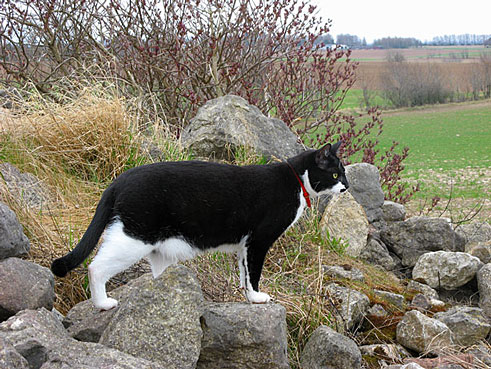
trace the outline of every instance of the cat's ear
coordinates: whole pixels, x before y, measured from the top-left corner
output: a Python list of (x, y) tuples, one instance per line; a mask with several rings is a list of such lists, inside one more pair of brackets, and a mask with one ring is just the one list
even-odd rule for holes
[(337, 144), (332, 145), (330, 149), (330, 153), (334, 155), (337, 155), (337, 152), (339, 148), (343, 143), (343, 141), (340, 141), (336, 143)]
[(316, 157), (316, 164), (318, 165), (323, 162), (326, 161), (327, 158), (330, 154), (332, 149), (332, 145), (329, 143), (322, 147), (321, 149), (317, 150)]

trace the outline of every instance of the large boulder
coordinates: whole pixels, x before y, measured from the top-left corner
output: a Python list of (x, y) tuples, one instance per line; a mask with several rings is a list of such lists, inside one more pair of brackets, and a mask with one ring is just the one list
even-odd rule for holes
[(421, 256), (416, 263), (413, 270), (413, 279), (424, 283), (433, 288), (449, 290), (453, 290), (464, 285), (474, 278), (477, 272), (482, 265), (481, 261), (478, 258), (466, 253), (460, 252), (437, 251), (427, 253)]
[(0, 324), (0, 341), (4, 340), (28, 362), (28, 368), (100, 368), (123, 369), (138, 369), (142, 368), (159, 369), (164, 367), (146, 360), (137, 358), (110, 348), (105, 347), (99, 344), (80, 342), (75, 340), (68, 335), (59, 319), (51, 312), (43, 308), (36, 310), (25, 310), (12, 317)]
[(412, 310), (405, 314), (403, 318), (397, 325), (396, 332), (397, 342), (405, 347), (420, 353), (437, 353), (445, 349), (453, 346), (452, 334), (450, 330), (445, 324), (438, 320), (430, 318), (416, 310)]
[(480, 298), (479, 305), (483, 310), (486, 315), (491, 319), (491, 262), (483, 266), (477, 273), (477, 277), (478, 287)]
[(380, 233), (381, 238), (385, 245), (401, 258), (404, 266), (413, 267), (421, 255), (428, 252), (441, 250), (448, 251), (463, 251), (464, 247), (464, 239), (455, 232), (447, 219), (421, 216), (422, 217), (413, 217), (401, 222), (392, 222), (382, 229)]
[(26, 235), (24, 234), (22, 225), (19, 222), (16, 215), (6, 204), (0, 202), (0, 260), (9, 257), (19, 256), (28, 253), (30, 249), (30, 244)]
[(49, 199), (48, 191), (43, 186), (41, 181), (35, 176), (33, 174), (20, 172), (17, 168), (9, 163), (0, 163), (0, 175), (6, 183), (8, 190), (18, 198), (25, 205), (32, 208), (41, 208)]
[(491, 225), (486, 222), (472, 222), (472, 223), (460, 225), (461, 226), (456, 227), (456, 231), (460, 236), (464, 238), (466, 243), (471, 243), (491, 241)]
[(340, 240), (348, 244), (345, 251), (347, 255), (355, 257), (359, 256), (362, 250), (366, 246), (369, 230), (369, 224), (363, 208), (354, 198), (349, 192), (345, 192), (338, 196), (334, 196), (328, 204), (321, 219), (320, 225), (323, 237)]
[(464, 346), (471, 346), (486, 338), (491, 330), (491, 325), (484, 313), (481, 309), (475, 307), (457, 306), (445, 312), (436, 313), (433, 317), (443, 322), (449, 327), (453, 334), (455, 343)]
[(145, 274), (136, 281), (127, 299), (120, 301), (120, 305), (109, 324), (101, 336), (100, 343), (127, 353), (136, 356), (158, 363), (167, 368), (177, 368), (182, 369), (195, 367), (199, 357), (202, 332), (200, 322), (200, 318), (203, 312), (203, 298), (199, 283), (195, 275), (188, 269), (180, 264), (168, 268), (161, 276), (155, 279), (149, 274)]
[(366, 163), (357, 163), (345, 167), (347, 178), (350, 186), (348, 191), (352, 194), (355, 200), (364, 208), (368, 221), (371, 223), (377, 222), (383, 219), (383, 214), (382, 207), (384, 203), (384, 194), (381, 187), (380, 180), (380, 175), (378, 169), (373, 165)]
[(221, 159), (230, 159), (235, 149), (241, 146), (250, 147), (260, 154), (270, 158), (274, 157), (282, 159), (294, 156), (303, 151), (303, 147), (298, 143), (298, 139), (281, 120), (267, 117), (261, 113), (259, 109), (240, 97), (232, 95), (228, 95), (208, 101), (198, 110), (197, 114), (183, 131), (181, 136), (184, 147), (190, 149), (195, 155), (203, 157), (213, 157)]
[(337, 322), (336, 330), (343, 332), (347, 329), (350, 330), (360, 323), (363, 317), (365, 316), (370, 304), (369, 298), (364, 294), (358, 291), (345, 287), (339, 285), (335, 283), (327, 284), (326, 291), (328, 296), (338, 311), (332, 312), (336, 317)]
[(197, 368), (201, 369), (238, 368), (272, 368), (288, 368), (286, 316), (286, 311), (281, 305), (275, 304), (257, 305), (233, 303), (209, 303), (206, 307), (201, 320), (201, 324), (203, 331), (203, 336), (200, 355)]
[(4, 321), (21, 310), (30, 309), (44, 308), (52, 310), (55, 296), (54, 289), (54, 278), (50, 270), (31, 262), (16, 258), (9, 258), (0, 261), (0, 321)]
[(341, 369), (357, 369), (361, 368), (362, 360), (361, 352), (355, 342), (349, 338), (337, 332), (326, 326), (321, 326), (314, 331), (301, 354), (301, 367), (304, 369), (328, 369), (332, 368)]

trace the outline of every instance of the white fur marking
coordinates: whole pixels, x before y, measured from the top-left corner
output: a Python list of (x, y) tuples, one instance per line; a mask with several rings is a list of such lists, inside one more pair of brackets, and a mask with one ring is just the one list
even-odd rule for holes
[(294, 225), (299, 219), (301, 217), (306, 206), (306, 200), (304, 196), (303, 195), (303, 191), (300, 191), (299, 194), (299, 207), (298, 207), (296, 215), (293, 221), (288, 227), (287, 229), (288, 229)]

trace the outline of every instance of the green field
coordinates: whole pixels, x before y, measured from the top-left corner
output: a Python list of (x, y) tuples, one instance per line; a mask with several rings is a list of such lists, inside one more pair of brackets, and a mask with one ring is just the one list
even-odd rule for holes
[(382, 115), (384, 122), (384, 130), (380, 140), (380, 147), (387, 150), (394, 140), (410, 148), (410, 156), (405, 160), (406, 168), (402, 177), (409, 182), (419, 181), (422, 187), (417, 197), (426, 197), (439, 196), (443, 198), (454, 197), (460, 197), (466, 199), (481, 199), (488, 202), (490, 197), (489, 180), (491, 164), (491, 100), (478, 103), (452, 104), (393, 112), (386, 112)]

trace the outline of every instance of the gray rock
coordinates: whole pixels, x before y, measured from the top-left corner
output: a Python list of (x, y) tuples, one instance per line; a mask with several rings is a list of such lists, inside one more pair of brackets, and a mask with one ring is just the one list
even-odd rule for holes
[(439, 295), (437, 291), (429, 286), (425, 284), (412, 280), (411, 279), (408, 283), (407, 288), (408, 291), (417, 291), (430, 298), (437, 299), (439, 299)]
[(364, 209), (369, 222), (371, 223), (379, 221), (383, 219), (383, 213), (382, 208), (384, 201), (384, 194), (381, 188), (380, 181), (380, 175), (378, 169), (373, 165), (366, 163), (359, 163), (346, 166), (345, 168), (348, 181), (350, 185), (349, 191), (355, 199)]
[(349, 192), (345, 192), (337, 196), (333, 197), (326, 207), (320, 223), (320, 227), (322, 231), (322, 237), (332, 239), (340, 240), (348, 244), (345, 251), (348, 256), (357, 257), (366, 244), (369, 231), (369, 224), (362, 206), (356, 202), (353, 196)]
[(477, 277), (478, 287), (480, 298), (479, 305), (483, 310), (486, 315), (491, 319), (491, 262), (483, 266), (477, 273)]
[(381, 318), (388, 317), (388, 313), (387, 312), (382, 305), (378, 304), (374, 304), (367, 312), (367, 316), (375, 317), (377, 318)]
[(362, 355), (367, 356), (391, 362), (402, 362), (406, 358), (411, 356), (407, 350), (403, 346), (396, 344), (387, 344), (376, 344), (360, 346), (359, 348)]
[(384, 201), (383, 205), (382, 206), (383, 216), (384, 220), (392, 222), (393, 221), (401, 221), (405, 220), (406, 215), (406, 211), (404, 206), (401, 204), (396, 203), (391, 201)]
[(382, 240), (388, 248), (394, 251), (402, 260), (402, 265), (411, 267), (415, 265), (419, 257), (427, 252), (443, 250), (446, 251), (463, 251), (464, 247), (464, 240), (453, 229), (449, 221), (442, 218), (420, 217), (413, 217), (401, 222), (395, 222), (389, 223), (382, 229), (380, 234)]
[(361, 251), (359, 255), (359, 258), (371, 264), (382, 266), (385, 270), (393, 270), (396, 268), (397, 264), (393, 257), (390, 254), (386, 246), (380, 241), (374, 238), (369, 237), (367, 244)]
[(412, 362), (413, 363), (403, 364), (399, 364), (386, 366), (384, 369), (425, 369), (425, 368), (416, 363)]
[(155, 279), (148, 273), (136, 280), (130, 294), (126, 300), (120, 302), (120, 306), (102, 335), (100, 341), (104, 345), (160, 364), (167, 368), (177, 368), (182, 369), (195, 367), (199, 357), (202, 333), (200, 323), (200, 318), (203, 312), (203, 298), (199, 283), (194, 274), (188, 269), (180, 264), (168, 268), (161, 276)]
[(0, 321), (5, 320), (11, 316), (22, 310), (29, 309), (35, 309), (43, 307), (50, 310), (52, 309), (55, 296), (54, 291), (54, 278), (50, 270), (28, 261), (23, 260), (16, 258), (9, 258), (0, 261)]
[(490, 262), (491, 262), (491, 241), (486, 241), (482, 242), (471, 242), (466, 244), (465, 247), (465, 252), (477, 257), (481, 260), (482, 263), (486, 264)]
[(440, 320), (448, 326), (452, 332), (454, 337), (454, 342), (463, 346), (471, 346), (486, 338), (491, 329), (490, 323), (482, 310), (478, 308), (474, 307), (457, 306), (452, 308), (445, 312), (435, 313), (434, 318)]
[(357, 325), (362, 319), (365, 316), (370, 304), (369, 298), (364, 294), (355, 290), (333, 283), (326, 286), (326, 291), (329, 297), (337, 308), (337, 311), (332, 313), (337, 317), (337, 325), (336, 329), (342, 333), (345, 329), (351, 329)]
[(479, 259), (467, 253), (457, 252), (438, 251), (436, 252), (430, 252), (423, 255), (419, 258), (413, 270), (413, 279), (421, 281), (434, 288), (453, 290), (464, 285), (475, 277), (477, 271), (482, 265)]
[(410, 306), (412, 309), (416, 309), (422, 312), (430, 311), (430, 310), (432, 306), (431, 302), (431, 298), (423, 294), (419, 293), (414, 296), (411, 302)]
[(415, 309), (405, 314), (403, 318), (397, 326), (396, 331), (397, 342), (405, 347), (413, 350), (419, 353), (437, 353), (453, 345), (452, 334), (450, 330), (445, 324), (438, 320), (430, 318)]
[(99, 344), (80, 342), (73, 339), (68, 335), (60, 321), (50, 312), (42, 308), (38, 310), (25, 310), (12, 317), (0, 324), (0, 340), (3, 339), (10, 343), (15, 349), (28, 363), (30, 369), (47, 368), (84, 368), (91, 369), (100, 368), (123, 369), (160, 368), (164, 367), (143, 359), (139, 359), (127, 354), (103, 346)]
[(206, 307), (201, 320), (201, 324), (203, 331), (203, 337), (201, 345), (201, 351), (197, 367), (198, 369), (243, 368), (288, 368), (286, 316), (286, 311), (281, 305), (275, 304), (257, 305), (233, 303), (209, 303)]
[(393, 305), (402, 310), (404, 309), (405, 303), (405, 299), (402, 295), (386, 291), (385, 291), (374, 289), (373, 291), (376, 297), (380, 298)]
[(486, 222), (472, 222), (474, 223), (464, 224), (459, 226), (455, 229), (458, 234), (465, 239), (465, 243), (482, 242), (491, 241), (491, 225)]
[(326, 326), (321, 326), (314, 331), (309, 339), (301, 355), (301, 367), (304, 369), (328, 369), (332, 368), (341, 369), (356, 369), (361, 368), (362, 360), (361, 352), (354, 341), (345, 336), (340, 334)]
[(22, 225), (19, 222), (14, 212), (4, 203), (0, 202), (0, 260), (5, 258), (23, 255), (28, 253), (30, 249), (30, 244), (26, 235), (24, 234)]
[(221, 159), (230, 159), (233, 152), (239, 146), (251, 147), (257, 152), (269, 158), (276, 157), (282, 159), (294, 156), (303, 151), (303, 147), (298, 143), (298, 139), (282, 120), (265, 117), (256, 106), (251, 105), (243, 98), (232, 95), (229, 95), (210, 100), (198, 110), (197, 115), (190, 122), (182, 132), (182, 142), (184, 147), (191, 150), (194, 155), (204, 157), (213, 157)]
[(365, 279), (362, 271), (358, 269), (353, 267), (345, 268), (344, 266), (332, 265), (322, 265), (322, 269), (324, 273), (332, 278), (341, 279), (346, 279), (358, 281), (363, 282)]
[(0, 368), (11, 369), (29, 369), (29, 363), (22, 355), (18, 353), (14, 346), (9, 343), (6, 339), (0, 337)]
[(29, 207), (37, 209), (42, 207), (43, 204), (49, 201), (48, 191), (44, 188), (41, 181), (35, 176), (33, 174), (20, 172), (17, 168), (9, 163), (0, 163), (0, 175), (5, 182), (9, 191), (17, 196), (23, 203)]
[[(95, 309), (90, 300), (85, 300), (74, 306), (67, 314), (63, 320), (63, 324), (71, 336), (79, 341), (92, 342), (99, 342), (102, 334), (109, 324), (119, 307), (107, 311), (103, 310)], [(134, 288), (140, 288), (141, 281), (135, 279), (126, 284), (108, 293), (109, 296), (117, 300), (121, 303), (127, 300)]]

